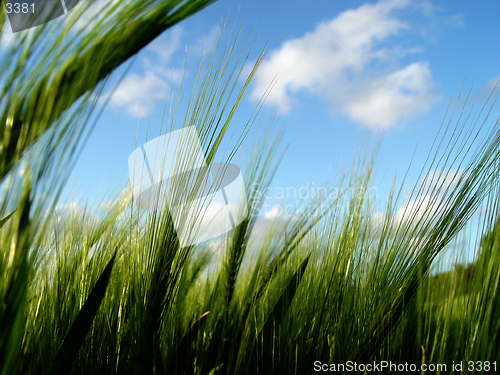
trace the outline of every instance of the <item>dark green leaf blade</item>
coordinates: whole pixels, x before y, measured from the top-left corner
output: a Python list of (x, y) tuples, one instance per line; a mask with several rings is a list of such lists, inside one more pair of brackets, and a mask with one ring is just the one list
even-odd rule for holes
[(291, 278), (283, 292), (268, 316), (265, 322), (262, 330), (265, 334), (273, 331), (273, 327), (281, 325), (281, 321), (282, 322), (289, 308), (297, 290), (297, 288), (302, 278), (307, 267), (310, 256), (309, 254), (303, 261), (300, 266)]
[(50, 374), (64, 374), (68, 373), (90, 329), (95, 317), (106, 291), (116, 256), (116, 250), (92, 290), (82, 308), (78, 314), (58, 351), (54, 360)]
[(9, 219), (14, 215), (15, 211), (12, 212), (6, 216), (4, 218), (0, 219), (0, 228), (2, 228)]

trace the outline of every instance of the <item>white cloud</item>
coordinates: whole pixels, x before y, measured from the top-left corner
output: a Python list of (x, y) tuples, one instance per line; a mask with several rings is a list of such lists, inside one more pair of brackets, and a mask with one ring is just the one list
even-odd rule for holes
[(422, 188), (426, 191), (432, 190), (433, 194), (443, 193), (447, 190), (456, 187), (460, 179), (464, 173), (464, 169), (459, 169), (451, 170), (447, 171), (442, 169), (436, 169), (430, 171), (426, 174), (422, 180)]
[(212, 51), (212, 49), (221, 31), (221, 26), (218, 24), (216, 24), (206, 33), (200, 36), (198, 36), (195, 42), (192, 46), (188, 46), (188, 51), (190, 55), (200, 56), (204, 53)]
[(265, 219), (270, 220), (275, 219), (281, 216), (282, 214), (282, 210), (280, 206), (274, 206), (272, 209), (264, 213), (264, 215)]
[(294, 99), (293, 94), (303, 90), (307, 91), (329, 101), (333, 109), (342, 112), (350, 118), (366, 126), (384, 128), (395, 125), (399, 121), (414, 117), (427, 111), (438, 98), (433, 92), (434, 84), (428, 62), (416, 61), (403, 67), (395, 68), (396, 63), (409, 54), (421, 52), (421, 47), (404, 48), (397, 45), (390, 49), (382, 45), (390, 38), (410, 29), (410, 25), (397, 18), (394, 14), (396, 10), (411, 6), (410, 0), (383, 0), (375, 4), (366, 4), (356, 9), (348, 10), (331, 20), (317, 25), (316, 29), (299, 38), (284, 42), (280, 48), (270, 52), (269, 57), (263, 62), (256, 75), (252, 98), (259, 99), (274, 78), (278, 79), (266, 102), (275, 105), (282, 114), (291, 110)]
[(344, 104), (344, 111), (351, 119), (370, 127), (388, 128), (402, 119), (415, 117), (428, 111), (436, 99), (436, 96), (429, 93), (429, 88), (432, 84), (431, 72), (426, 62), (417, 62), (389, 75), (371, 80), (366, 78), (360, 90), (351, 94)]
[(370, 217), (369, 222), (370, 225), (372, 230), (376, 233), (381, 233), (384, 227), (384, 226), (386, 219), (386, 214), (382, 212), (378, 211), (377, 211)]
[(181, 69), (175, 68), (168, 69), (167, 64), (171, 62), (173, 55), (179, 50), (184, 29), (180, 26), (175, 26), (149, 44), (142, 58), (142, 64), (143, 74), (138, 74), (133, 72), (128, 74), (114, 93), (110, 101), (110, 105), (116, 109), (124, 108), (125, 112), (133, 116), (143, 117), (148, 115), (151, 109), (152, 101), (166, 100), (168, 96), (170, 83), (177, 83), (182, 73)]
[(156, 55), (156, 59), (154, 61), (154, 66), (152, 60), (146, 59), (145, 65), (157, 70), (162, 71), (163, 65), (170, 62), (174, 53), (181, 47), (181, 39), (183, 34), (183, 30), (182, 26), (175, 26), (167, 32), (161, 35), (148, 45), (147, 50), (152, 52)]
[(129, 74), (121, 83), (114, 93), (110, 101), (110, 106), (117, 108), (124, 108), (126, 112), (133, 116), (145, 116), (149, 113), (153, 97), (155, 100), (166, 100), (168, 93), (168, 85), (165, 80), (158, 76), (152, 71), (146, 71), (143, 76), (133, 73)]
[[(497, 101), (500, 96), (500, 75), (498, 75), (491, 79), (482, 87), (478, 91), (475, 95), (475, 99), (479, 101), (486, 101), (491, 96), (492, 99)], [(497, 105), (498, 107), (498, 102)]]
[[(380, 235), (384, 229), (384, 225), (387, 225), (387, 230), (394, 233), (398, 225), (414, 227), (421, 225), (436, 225), (440, 217), (447, 210), (447, 205), (439, 195), (424, 194), (413, 200), (405, 202), (395, 213), (388, 217), (387, 213), (378, 211), (373, 213), (369, 219), (369, 223), (373, 234)], [(420, 219), (423, 222), (419, 223)]]
[(415, 224), (420, 220), (424, 218), (431, 218), (431, 222), (435, 225), (435, 220), (440, 217), (438, 213), (442, 213), (445, 209), (445, 205), (441, 198), (437, 196), (428, 194), (424, 194), (413, 201), (406, 202), (398, 211), (395, 216), (396, 223), (402, 222)]
[(499, 75), (489, 80), (485, 87), (485, 89), (488, 93), (495, 92), (495, 94), (499, 94), (500, 92), (500, 75)]
[(58, 219), (59, 220), (62, 218), (75, 217), (79, 217), (83, 215), (84, 210), (78, 202), (72, 201), (73, 202), (61, 203), (57, 204), (56, 209), (55, 207), (55, 212)]
[(381, 233), (386, 222), (389, 219), (388, 225), (393, 232), (399, 224), (405, 225), (416, 226), (421, 219), (427, 224), (436, 225), (442, 216), (450, 207), (448, 200), (449, 194), (445, 193), (449, 189), (454, 189), (458, 184), (460, 179), (464, 177), (465, 171), (460, 168), (451, 170), (435, 169), (428, 172), (416, 187), (423, 193), (420, 196), (407, 201), (401, 205), (399, 209), (388, 219), (386, 212), (374, 212), (369, 219), (372, 230), (376, 233)]

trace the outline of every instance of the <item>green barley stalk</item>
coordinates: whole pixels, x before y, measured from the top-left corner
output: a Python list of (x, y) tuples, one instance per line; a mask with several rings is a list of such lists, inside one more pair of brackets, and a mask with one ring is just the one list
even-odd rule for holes
[[(440, 197), (440, 206), (425, 198), (416, 205), (405, 205), (404, 221), (399, 214), (405, 181), (393, 185), (382, 222), (377, 228), (372, 221), (374, 202), (369, 190), (374, 180), (377, 145), (331, 185), (358, 192), (353, 196), (317, 197), (298, 208), (295, 214), (266, 224), (264, 233), (253, 215), (217, 243), (215, 250), (205, 243), (181, 249), (168, 211), (142, 212), (133, 206), (129, 192), (125, 191), (103, 218), (87, 210), (58, 218), (53, 209), (69, 170), (92, 127), (96, 99), (107, 76), (167, 28), (210, 3), (206, 1), (119, 1), (106, 5), (88, 28), (76, 22), (91, 9), (89, 1), (67, 15), (63, 25), (52, 23), (22, 35), (0, 59), (1, 188), (0, 217), (0, 372), (5, 373), (166, 373), (307, 373), (313, 371), (313, 362), (336, 363), (390, 360), (396, 363), (448, 363), (462, 361), (500, 361), (499, 342), (500, 312), (499, 305), (498, 174), (500, 137), (497, 122), (487, 130), (488, 101), (478, 114), (467, 113), (465, 105), (444, 121), (418, 183), (410, 192), (410, 201), (425, 196)], [(238, 50), (241, 29), (233, 28), (235, 37), (224, 42), (220, 35), (207, 59), (201, 62), (185, 112), (180, 111), (181, 87), (167, 120), (166, 130), (196, 124), (209, 164), (219, 155), (235, 111), (264, 55), (260, 54), (247, 78), (242, 75), (254, 45), (249, 36)], [(253, 145), (245, 171), (249, 212), (257, 212), (282, 156), (279, 140), (270, 130)], [(430, 271), (439, 256), (467, 227), (484, 202), (487, 210), (478, 234), (484, 234), (474, 264), (434, 276)], [(232, 148), (224, 151), (224, 161), (230, 161), (243, 142), (262, 105), (260, 101)], [(178, 155), (178, 169), (189, 163), (193, 153), (186, 145)], [(463, 171), (452, 185), (445, 185), (442, 177), (458, 167)], [(344, 212), (335, 212), (337, 206), (346, 207)]]

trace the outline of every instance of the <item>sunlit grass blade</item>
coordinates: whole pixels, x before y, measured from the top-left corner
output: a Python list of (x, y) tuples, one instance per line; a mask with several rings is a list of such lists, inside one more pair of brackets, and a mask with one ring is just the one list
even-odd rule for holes
[(20, 350), (25, 328), (26, 295), (29, 287), (30, 253), (32, 224), (31, 226), (30, 211), (32, 202), (29, 169), (24, 174), (24, 183), (23, 190), (15, 211), (4, 219), (13, 218), (10, 226), (0, 239), (0, 324), (2, 328), (0, 332), (0, 374), (8, 374), (14, 372)]
[[(38, 28), (31, 40), (24, 36), (16, 40), (11, 47), (24, 52), (13, 54), (14, 58), (0, 59), (0, 67), (5, 65), (13, 78), (12, 80), (7, 79), (0, 84), (2, 99), (0, 103), (0, 142), (3, 146), (0, 150), (0, 178), (4, 177), (30, 145), (34, 143), (67, 110), (80, 98), (95, 89), (96, 85), (108, 76), (118, 67), (167, 29), (210, 4), (214, 0), (203, 0), (139, 1), (121, 0), (112, 4), (106, 4), (95, 2), (81, 2), (80, 6), (65, 16), (65, 25), (49, 23)], [(77, 21), (79, 17), (93, 19), (91, 27), (82, 27)], [(19, 80), (16, 76), (28, 76), (26, 80)], [(56, 27), (60, 28), (54, 33)]]
[(7, 221), (14, 215), (15, 211), (12, 212), (4, 217), (5, 218), (0, 219), (0, 228), (4, 226)]

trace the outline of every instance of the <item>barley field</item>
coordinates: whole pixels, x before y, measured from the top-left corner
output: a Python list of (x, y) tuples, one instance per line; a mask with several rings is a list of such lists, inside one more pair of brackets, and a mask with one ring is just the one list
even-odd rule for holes
[[(396, 179), (387, 202), (375, 202), (368, 192), (377, 169), (377, 146), (360, 156), (329, 185), (357, 192), (351, 196), (313, 197), (293, 213), (260, 227), (257, 213), (281, 160), (280, 133), (270, 128), (254, 141), (245, 135), (258, 116), (265, 95), (246, 125), (235, 148), (228, 151), (229, 159), (241, 146), (251, 151), (243, 167), (249, 216), (232, 231), (214, 241), (181, 248), (168, 211), (138, 210), (127, 187), (106, 210), (96, 214), (92, 209), (61, 215), (56, 208), (62, 189), (99, 112), (98, 97), (109, 74), (165, 30), (206, 6), (210, 1), (148, 1), (121, 1), (102, 10), (108, 15), (83, 33), (74, 33), (79, 15), (70, 16), (62, 33), (52, 33), (50, 24), (18, 37), (16, 45), (0, 58), (0, 374), (304, 374), (320, 372), (387, 373), (497, 373), (500, 362), (500, 239), (499, 201), (500, 128), (490, 117), (491, 100), (474, 109), (451, 102), (421, 175), (428, 182), (408, 190), (419, 204), (407, 207), (404, 220), (396, 214), (408, 187)], [(228, 41), (219, 37), (209, 58), (201, 62), (195, 85), (174, 95), (188, 97), (188, 107), (173, 111), (165, 124), (166, 131), (195, 123), (210, 164), (232, 125), (232, 118), (262, 58), (257, 59), (250, 73), (245, 68), (253, 37), (240, 36), (236, 24)], [(462, 237), (477, 253), (474, 263), (456, 265), (440, 272), (432, 271), (443, 252), (451, 246), (459, 258)], [(453, 168), (465, 171), (450, 185), (428, 171)], [(438, 192), (444, 205), (420, 198)], [(374, 219), (376, 205), (385, 205), (385, 216)], [(188, 144), (179, 157), (179, 164), (191, 156)], [(127, 19), (126, 33), (115, 27)], [(475, 226), (479, 235), (470, 239), (471, 226)], [(331, 209), (340, 205), (347, 208), (341, 214)]]

